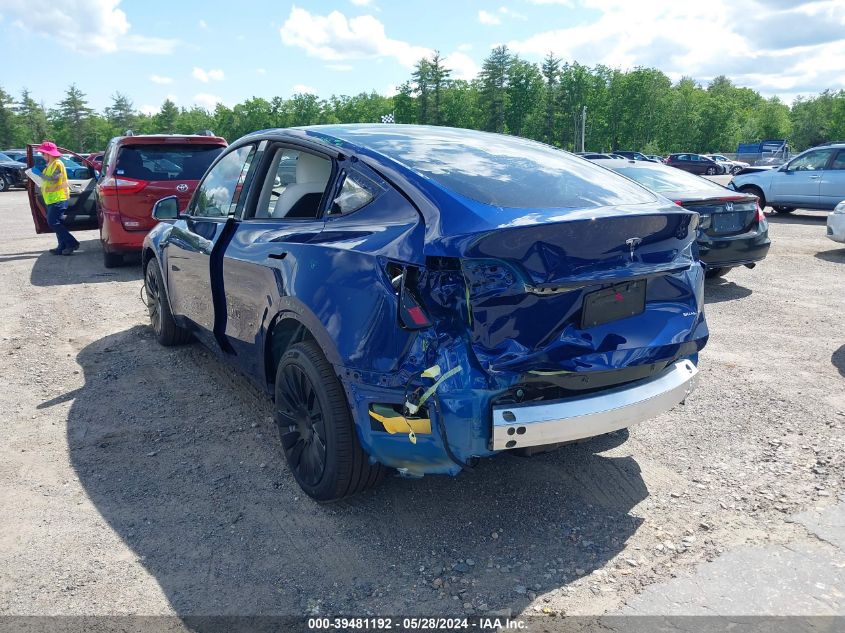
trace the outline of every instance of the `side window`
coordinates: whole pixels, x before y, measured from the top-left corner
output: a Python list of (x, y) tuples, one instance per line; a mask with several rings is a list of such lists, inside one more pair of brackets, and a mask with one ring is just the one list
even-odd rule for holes
[(255, 145), (248, 145), (228, 153), (209, 172), (198, 187), (190, 212), (193, 217), (226, 217), (235, 210), (249, 165), (255, 149)]
[(687, 159), (693, 162), (699, 162), (701, 161), (701, 157), (699, 155), (691, 154)]
[(807, 152), (808, 153), (792, 161), (789, 165), (789, 171), (815, 171), (824, 169), (825, 166), (835, 150), (836, 149), (824, 149)]
[(101, 174), (105, 174), (107, 170), (109, 160), (110, 160), (114, 150), (115, 142), (113, 141), (108, 144), (108, 145), (106, 150), (101, 160), (101, 168), (100, 170)]
[(255, 218), (291, 219), (314, 219), (320, 216), (321, 203), (332, 173), (332, 161), (326, 157), (288, 148), (277, 148), (273, 156), (256, 207)]
[(358, 174), (348, 174), (345, 178), (342, 186), (338, 194), (333, 201), (331, 212), (335, 214), (347, 215), (365, 206), (376, 197), (378, 190), (377, 186), (368, 179)]
[(845, 170), (845, 150), (839, 150), (838, 154), (832, 163), (830, 167), (831, 170)]

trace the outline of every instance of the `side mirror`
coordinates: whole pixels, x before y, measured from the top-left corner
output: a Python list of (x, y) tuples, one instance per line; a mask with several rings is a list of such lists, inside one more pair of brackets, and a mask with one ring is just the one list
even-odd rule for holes
[(178, 201), (176, 196), (168, 196), (157, 201), (154, 205), (152, 211), (152, 217), (159, 221), (175, 220), (179, 218)]

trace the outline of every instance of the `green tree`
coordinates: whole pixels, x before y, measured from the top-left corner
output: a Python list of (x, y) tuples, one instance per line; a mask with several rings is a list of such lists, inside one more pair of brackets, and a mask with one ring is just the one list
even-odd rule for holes
[(12, 96), (0, 87), (0, 147), (8, 147), (15, 144), (19, 135), (17, 117), (15, 110), (15, 105)]
[(137, 118), (133, 103), (129, 97), (119, 92), (115, 92), (111, 97), (112, 101), (111, 105), (105, 108), (105, 117), (109, 125), (112, 127), (114, 135), (121, 134), (127, 130), (134, 129)]
[(482, 125), (484, 130), (502, 133), (505, 131), (508, 102), (507, 90), (508, 86), (509, 69), (512, 57), (504, 44), (493, 49), (483, 63), (479, 76), (481, 83)]
[(417, 123), (417, 115), (416, 108), (413, 96), (413, 89), (410, 82), (407, 81), (400, 85), (397, 93), (393, 98), (393, 111), (395, 115), (395, 119), (397, 123)]
[(66, 91), (64, 99), (58, 103), (58, 107), (52, 114), (55, 131), (58, 144), (77, 152), (83, 152), (88, 150), (92, 139), (90, 120), (94, 113), (88, 105), (85, 95), (75, 84), (71, 84)]
[(415, 66), (411, 77), (414, 84), (414, 92), (417, 97), (417, 121), (422, 124), (428, 124), (430, 115), (429, 109), (431, 86), (431, 65), (428, 59), (422, 57)]
[(555, 57), (550, 51), (543, 62), (541, 69), (542, 75), (545, 81), (544, 100), (544, 116), (543, 139), (545, 142), (551, 144), (556, 140), (556, 111), (555, 107), (557, 99), (557, 90), (559, 83), (560, 59)]
[(440, 55), (439, 51), (436, 50), (430, 62), (428, 72), (432, 95), (432, 105), (431, 122), (435, 125), (441, 125), (443, 120), (442, 105), (444, 89), (451, 75), (451, 70), (445, 67), (443, 63), (443, 59)]
[(511, 60), (507, 70), (507, 86), (506, 123), (508, 132), (512, 134), (532, 137), (536, 136), (536, 130), (532, 130), (532, 123), (538, 122), (542, 112), (541, 96), (543, 89), (543, 78), (536, 65), (514, 56)]
[(153, 116), (153, 122), (158, 133), (173, 133), (176, 131), (179, 115), (179, 109), (173, 101), (168, 98), (163, 103), (158, 113)]
[(42, 105), (35, 101), (27, 89), (22, 89), (21, 98), (16, 109), (21, 132), (20, 133), (21, 144), (39, 142), (47, 139), (52, 136), (50, 127), (46, 112)]

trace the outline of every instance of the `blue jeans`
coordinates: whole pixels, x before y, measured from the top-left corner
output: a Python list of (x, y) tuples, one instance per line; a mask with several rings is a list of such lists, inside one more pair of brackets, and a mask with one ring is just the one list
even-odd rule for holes
[(58, 242), (58, 249), (61, 250), (78, 247), (79, 243), (64, 225), (62, 215), (66, 213), (68, 205), (67, 201), (47, 205), (47, 221), (49, 226), (53, 229), (56, 234)]

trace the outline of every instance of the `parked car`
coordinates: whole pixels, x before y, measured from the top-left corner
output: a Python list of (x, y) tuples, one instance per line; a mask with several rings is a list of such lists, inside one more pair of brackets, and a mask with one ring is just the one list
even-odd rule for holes
[(832, 210), (845, 198), (845, 142), (808, 149), (780, 167), (768, 168), (748, 167), (732, 178), (728, 186), (738, 191), (750, 193), (759, 197), (761, 207), (770, 206), (778, 213), (791, 213), (797, 208)]
[(24, 173), (26, 166), (16, 161), (4, 153), (0, 153), (0, 192), (4, 192), (14, 187), (25, 187), (27, 178)]
[(725, 169), (724, 173), (735, 174), (745, 168), (751, 166), (747, 162), (729, 159), (723, 155), (719, 154), (707, 154), (706, 157), (711, 159), (722, 165)]
[(7, 149), (1, 152), (13, 160), (26, 164), (26, 149)]
[[(502, 450), (536, 450), (617, 430), (671, 408), (692, 391), (698, 353), (709, 337), (703, 311), (703, 270), (693, 254), (698, 215), (626, 179), (565, 152), (529, 140), (462, 129), (406, 125), (333, 125), (257, 132), (235, 142), (209, 168), (184, 212), (172, 196), (157, 201), (153, 213), (160, 222), (145, 238), (142, 260), (151, 325), (160, 344), (184, 343), (193, 334), (231, 360), (275, 396), (275, 413), (287, 462), (303, 490), (317, 500), (332, 500), (358, 492), (378, 482), (389, 467), (407, 476), (458, 472)], [(295, 181), (281, 185), (293, 163)]]
[[(208, 167), (226, 146), (226, 141), (221, 137), (201, 135), (131, 135), (113, 138), (108, 145), (99, 178), (95, 178), (93, 166), (86, 171), (87, 180), (76, 184), (78, 196), (73, 197), (74, 183), (67, 224), (71, 230), (99, 229), (105, 267), (110, 268), (123, 264), (125, 254), (140, 252), (145, 234), (156, 224), (150, 213), (156, 200), (169, 194), (176, 195), (182, 209), (187, 204), (199, 180)], [(43, 201), (32, 186), (30, 196), (30, 203), (36, 223), (36, 232), (49, 232)], [(75, 154), (81, 163), (87, 160)]]
[(620, 157), (639, 161), (654, 162), (659, 162), (651, 157), (647, 156), (640, 152), (633, 151), (629, 151), (615, 150), (613, 154)]
[(702, 175), (716, 175), (726, 173), (725, 167), (712, 159), (702, 155), (690, 153), (669, 154), (664, 164), (695, 174)]
[(654, 162), (660, 163), (664, 163), (665, 159), (663, 156), (657, 155), (647, 155), (647, 158), (651, 159)]
[(766, 257), (770, 246), (768, 234), (768, 223), (754, 195), (738, 194), (709, 180), (667, 166), (639, 161), (600, 160), (595, 162), (635, 181), (650, 189), (667, 197), (675, 203), (700, 215), (697, 238), (700, 259), (705, 265), (707, 278), (724, 276), (731, 268), (742, 266), (752, 268)]
[(827, 221), (827, 235), (831, 240), (845, 244), (845, 199), (835, 207), (834, 211), (829, 214)]
[(104, 152), (97, 153), (90, 153), (81, 155), (93, 164), (97, 171), (101, 170), (102, 166), (102, 162), (104, 154)]
[(599, 153), (591, 152), (576, 152), (576, 155), (580, 156), (583, 158), (591, 160), (600, 159), (608, 159), (612, 157), (608, 154)]

